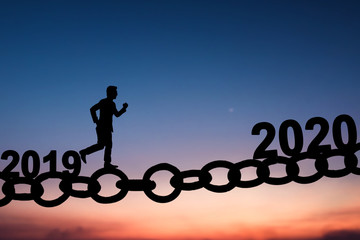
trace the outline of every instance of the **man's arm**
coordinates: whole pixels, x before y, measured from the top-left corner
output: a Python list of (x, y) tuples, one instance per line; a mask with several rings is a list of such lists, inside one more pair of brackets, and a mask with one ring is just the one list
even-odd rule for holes
[(100, 109), (100, 102), (96, 104), (90, 108), (91, 117), (92, 117), (94, 123), (97, 124), (98, 122), (99, 121), (97, 116), (96, 113), (97, 110)]
[(126, 104), (125, 102), (123, 105), (123, 108), (118, 111), (116, 110), (114, 115), (117, 117), (119, 117), (124, 113), (125, 113), (128, 106), (127, 102)]

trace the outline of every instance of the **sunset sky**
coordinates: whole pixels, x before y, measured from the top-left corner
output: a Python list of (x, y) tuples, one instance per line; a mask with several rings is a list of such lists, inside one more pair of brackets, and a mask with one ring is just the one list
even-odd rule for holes
[[(149, 0), (137, 1), (38, 1), (2, 0), (0, 4), (0, 79), (1, 83), (0, 154), (7, 150), (15, 150), (21, 155), (28, 150), (35, 150), (42, 159), (52, 150), (57, 150), (57, 169), (63, 170), (61, 157), (68, 149), (77, 151), (96, 143), (95, 125), (92, 121), (89, 108), (106, 96), (107, 85), (118, 86), (118, 97), (114, 100), (119, 110), (125, 101), (129, 104), (127, 112), (119, 118), (114, 118), (112, 161), (131, 179), (141, 179), (146, 170), (159, 163), (170, 163), (181, 170), (200, 169), (213, 160), (226, 160), (234, 163), (251, 158), (266, 134), (252, 135), (251, 130), (256, 123), (269, 122), (275, 126), (276, 137), (268, 149), (277, 149), (280, 155), (278, 128), (284, 120), (293, 119), (300, 123), (304, 136), (304, 151), (319, 130), (305, 130), (305, 124), (310, 118), (319, 116), (328, 120), (331, 129), (323, 142), (334, 146), (331, 128), (335, 118), (342, 114), (350, 115), (360, 129), (360, 2), (323, 0), (305, 1), (256, 0), (252, 1)], [(0, 240), (40, 239), (97, 240), (291, 240), (344, 240), (360, 239), (360, 176), (350, 175), (340, 178), (323, 178), (315, 183), (304, 185), (294, 183), (278, 186), (263, 184), (255, 188), (243, 189), (237, 188), (225, 193), (214, 193), (204, 189), (183, 192), (174, 201), (162, 204), (151, 201), (143, 192), (130, 192), (121, 201), (110, 204), (99, 204), (90, 198), (82, 199), (72, 197), (59, 206), (51, 208), (41, 207), (33, 201), (14, 201), (0, 208)], [(89, 176), (103, 165), (103, 150), (87, 156), (88, 164), (82, 166), (80, 175)], [(158, 186), (154, 192), (165, 195), (173, 190), (169, 184), (170, 172), (162, 171), (153, 176)], [(50, 199), (62, 193), (54, 181), (45, 186), (46, 197)], [(109, 177), (101, 183), (104, 195), (116, 192), (114, 180)], [(213, 184), (224, 184), (225, 169), (215, 169), (213, 173)], [(305, 161), (300, 166), (303, 175), (315, 172), (313, 162)], [(332, 169), (338, 169), (344, 166), (343, 160), (337, 158), (328, 162)], [(285, 172), (283, 166), (272, 166), (272, 176), (283, 176)], [(41, 162), (41, 172), (49, 171), (49, 164)], [(249, 169), (243, 176), (251, 179), (255, 172)], [(1, 172), (10, 162), (1, 160)], [(17, 191), (29, 191), (29, 186), (20, 186)], [(20, 164), (13, 171), (20, 171)]]

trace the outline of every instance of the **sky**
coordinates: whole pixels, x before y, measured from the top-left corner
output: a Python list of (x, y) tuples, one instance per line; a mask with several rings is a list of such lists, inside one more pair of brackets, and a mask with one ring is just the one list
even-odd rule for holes
[[(199, 1), (159, 1), (65, 1), (13, 1), (1, 0), (0, 5), (0, 76), (1, 85), (0, 153), (13, 149), (21, 155), (28, 150), (36, 151), (41, 159), (55, 149), (57, 154), (57, 170), (63, 170), (61, 156), (68, 150), (78, 151), (97, 142), (95, 125), (92, 121), (89, 109), (106, 96), (106, 88), (110, 85), (118, 86), (118, 96), (114, 101), (119, 110), (126, 101), (129, 105), (126, 113), (114, 120), (112, 160), (130, 179), (141, 179), (148, 168), (160, 163), (170, 163), (181, 170), (200, 169), (213, 160), (225, 160), (235, 163), (251, 158), (266, 134), (252, 135), (252, 129), (258, 122), (270, 122), (276, 130), (275, 137), (267, 149), (275, 149), (282, 155), (278, 132), (283, 121), (294, 118), (300, 125), (304, 136), (304, 151), (319, 130), (305, 130), (306, 121), (314, 117), (323, 117), (329, 122), (330, 130), (323, 142), (334, 147), (332, 128), (334, 119), (341, 114), (348, 114), (360, 126), (359, 102), (360, 72), (360, 3), (356, 1), (282, 1), (278, 0), (266, 1)], [(359, 176), (350, 175), (340, 178), (323, 178), (312, 184), (303, 185), (292, 182), (281, 186), (264, 184), (250, 189), (237, 188), (225, 193), (214, 193), (204, 189), (193, 191), (182, 191), (178, 198), (168, 203), (155, 203), (142, 192), (130, 192), (121, 201), (110, 204), (100, 204), (91, 199), (70, 198), (59, 206), (51, 208), (41, 207), (33, 201), (13, 201), (0, 208), (0, 239), (17, 240), (23, 239), (144, 240), (235, 240), (338, 240), (360, 239), (360, 194), (357, 188)], [(103, 166), (103, 150), (87, 156), (88, 163), (81, 166), (81, 176), (89, 176)], [(158, 187), (153, 192), (165, 195), (173, 190), (169, 187), (170, 172), (162, 171), (153, 175)], [(213, 184), (225, 184), (226, 169), (213, 169)], [(61, 193), (55, 181), (46, 184), (45, 193), (49, 199)], [(103, 182), (102, 191), (109, 194), (116, 193), (114, 181), (109, 175)], [(304, 160), (299, 166), (303, 175), (314, 173), (314, 162)], [(330, 167), (337, 170), (344, 166), (342, 158), (329, 160)], [(284, 166), (271, 166), (273, 176), (284, 176)], [(49, 171), (49, 163), (41, 162), (40, 173)], [(254, 171), (248, 169), (242, 174), (250, 180), (254, 176)], [(10, 163), (2, 158), (0, 172)], [(29, 186), (17, 186), (19, 192), (29, 191)], [(13, 171), (21, 171), (21, 163)], [(342, 126), (343, 132), (346, 139), (346, 127)], [(289, 132), (290, 145), (293, 138)]]

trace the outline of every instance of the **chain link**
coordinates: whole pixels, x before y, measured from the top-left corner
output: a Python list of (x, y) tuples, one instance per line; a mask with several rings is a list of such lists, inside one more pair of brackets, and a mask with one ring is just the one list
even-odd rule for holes
[[(106, 204), (118, 202), (124, 198), (129, 191), (143, 191), (147, 197), (156, 202), (161, 203), (166, 203), (172, 201), (178, 197), (182, 191), (192, 191), (204, 188), (210, 191), (218, 193), (227, 192), (235, 188), (250, 188), (258, 186), (264, 183), (272, 185), (281, 185), (289, 183), (293, 181), (300, 184), (307, 184), (315, 182), (325, 176), (331, 178), (339, 178), (351, 174), (360, 175), (360, 169), (358, 166), (358, 159), (355, 153), (360, 150), (360, 143), (342, 147), (339, 149), (323, 149), (318, 151), (304, 152), (294, 156), (289, 157), (277, 156), (272, 156), (263, 160), (255, 159), (249, 159), (235, 163), (224, 160), (218, 160), (208, 163), (199, 170), (191, 170), (181, 171), (176, 167), (167, 163), (161, 163), (151, 167), (145, 172), (142, 179), (129, 179), (120, 169), (107, 168), (103, 168), (96, 171), (90, 177), (82, 176), (75, 176), (67, 171), (61, 172), (45, 172), (34, 178), (25, 177), (21, 177), (15, 174), (4, 174), (0, 173), (0, 179), (4, 182), (2, 188), (3, 197), (0, 200), (0, 206), (4, 206), (8, 204), (13, 200), (26, 201), (33, 200), (39, 205), (45, 207), (54, 207), (59, 205), (66, 201), (69, 197), (82, 198), (91, 198), (98, 203)], [(154, 192), (157, 186), (156, 182), (151, 179), (153, 175), (160, 171), (168, 171), (173, 175), (170, 179), (169, 185), (173, 188), (172, 192), (167, 195), (159, 195)], [(112, 175), (120, 179), (114, 185), (119, 191), (111, 196), (103, 196), (99, 194), (102, 188), (98, 179), (106, 175)], [(59, 188), (63, 194), (54, 199), (48, 200), (43, 198), (45, 190), (42, 183), (50, 179), (60, 179)], [(314, 161), (316, 172), (308, 176), (299, 176), (300, 170), (298, 162), (309, 159)], [(221, 168), (227, 170), (227, 183), (220, 185), (212, 184), (213, 177), (210, 171)], [(270, 165), (280, 164), (285, 165), (285, 169), (286, 175), (281, 177), (271, 177)], [(343, 158), (345, 168), (340, 169), (329, 169), (329, 164), (328, 160), (333, 157), (339, 157)], [(256, 178), (249, 180), (242, 180), (244, 170), (251, 167), (256, 168)], [(17, 193), (16, 185), (30, 185), (30, 192)], [(75, 189), (74, 184), (84, 184), (87, 186), (86, 190), (81, 190)]]

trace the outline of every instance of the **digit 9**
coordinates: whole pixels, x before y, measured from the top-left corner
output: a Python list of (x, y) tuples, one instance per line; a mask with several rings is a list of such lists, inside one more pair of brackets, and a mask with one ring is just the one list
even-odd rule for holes
[[(62, 161), (63, 165), (66, 169), (73, 170), (71, 173), (71, 175), (78, 176), (80, 172), (81, 168), (81, 160), (79, 154), (75, 151), (71, 150), (66, 152), (65, 152), (62, 157)], [(69, 161), (72, 157), (73, 161)]]

